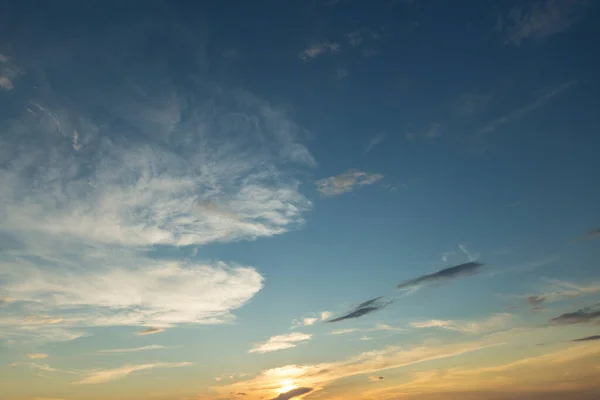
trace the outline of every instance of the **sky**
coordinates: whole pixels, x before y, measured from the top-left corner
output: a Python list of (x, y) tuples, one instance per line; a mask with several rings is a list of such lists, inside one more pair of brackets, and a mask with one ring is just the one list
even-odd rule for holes
[(600, 3), (594, 0), (485, 1), (388, 0), (324, 0), (85, 2), (0, 1), (0, 400), (333, 400), (596, 399), (600, 397), (600, 117), (600, 52)]

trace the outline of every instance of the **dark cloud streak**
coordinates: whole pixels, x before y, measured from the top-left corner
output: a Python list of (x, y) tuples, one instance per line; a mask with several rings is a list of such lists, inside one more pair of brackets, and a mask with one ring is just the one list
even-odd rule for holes
[(580, 342), (593, 341), (600, 340), (600, 335), (592, 335), (594, 336), (590, 336), (577, 339), (571, 340), (571, 342)]
[(342, 321), (348, 319), (358, 318), (384, 308), (393, 302), (392, 301), (384, 302), (381, 301), (383, 297), (376, 297), (360, 304), (353, 310), (346, 314), (340, 317), (328, 321), (326, 321), (330, 323)]
[(281, 394), (275, 398), (271, 399), (272, 400), (288, 400), (301, 395), (306, 394), (314, 390), (312, 388), (304, 387), (300, 387)]
[(409, 289), (414, 288), (420, 285), (425, 285), (437, 282), (450, 280), (459, 277), (472, 275), (478, 272), (479, 269), (485, 264), (473, 261), (443, 269), (431, 274), (424, 275), (401, 283), (397, 286), (397, 289)]
[(575, 324), (588, 323), (598, 319), (600, 319), (600, 310), (594, 310), (589, 307), (588, 307), (572, 312), (563, 314), (557, 317), (550, 319), (550, 324), (561, 325), (570, 325)]

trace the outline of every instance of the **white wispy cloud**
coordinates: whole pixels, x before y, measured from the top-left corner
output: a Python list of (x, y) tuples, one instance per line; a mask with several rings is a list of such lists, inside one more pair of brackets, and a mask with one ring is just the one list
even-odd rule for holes
[(349, 192), (360, 186), (369, 185), (383, 179), (383, 175), (379, 174), (370, 174), (366, 172), (351, 169), (339, 175), (333, 176), (316, 181), (317, 188), (322, 195), (327, 196), (334, 196)]
[(123, 353), (137, 352), (144, 351), (160, 349), (167, 349), (172, 348), (172, 347), (160, 345), (148, 345), (150, 346), (146, 346), (135, 348), (112, 349), (103, 350), (99, 350), (98, 353), (106, 354)]
[(576, 84), (576, 81), (568, 81), (554, 88), (531, 103), (513, 111), (491, 122), (480, 131), (483, 133), (489, 133), (494, 131), (498, 128), (506, 123), (521, 119), (526, 115), (542, 107), (553, 98), (567, 90)]
[[(234, 320), (233, 311), (248, 302), (263, 286), (263, 278), (255, 268), (234, 263), (161, 260), (148, 256), (154, 246), (181, 247), (270, 237), (301, 227), (312, 204), (301, 192), (293, 171), (317, 165), (313, 157), (301, 142), (305, 132), (288, 118), (285, 111), (246, 92), (187, 87), (184, 96), (165, 79), (137, 82), (143, 75), (114, 74), (118, 81), (99, 84), (84, 77), (74, 86), (57, 85), (52, 94), (32, 98), (14, 119), (0, 121), (0, 234), (16, 244), (4, 248), (0, 263), (1, 297), (11, 298), (10, 313), (0, 316), (0, 337), (11, 339), (18, 337), (43, 341), (71, 340), (87, 334), (87, 328), (101, 326), (153, 327), (160, 330), (183, 323), (216, 324)], [(25, 315), (45, 315), (46, 320), (25, 320)], [(81, 102), (60, 101), (64, 99), (81, 98)], [(197, 99), (188, 97), (198, 89)], [(41, 70), (44, 60), (36, 60)]]
[(125, 378), (131, 374), (136, 372), (141, 371), (159, 368), (176, 368), (194, 365), (194, 363), (188, 362), (181, 362), (179, 363), (158, 363), (134, 365), (125, 365), (118, 368), (94, 371), (86, 373), (77, 383), (80, 384), (98, 384)]
[(304, 61), (309, 61), (316, 58), (321, 55), (328, 53), (334, 53), (340, 51), (340, 44), (336, 42), (324, 41), (319, 43), (315, 43), (308, 47), (298, 54), (299, 58)]
[(594, 281), (583, 283), (552, 279), (539, 291), (539, 296), (544, 298), (545, 302), (551, 302), (569, 299), (571, 299), (582, 296), (600, 293), (600, 281)]
[(351, 328), (336, 330), (331, 331), (330, 334), (334, 335), (338, 335), (354, 333), (361, 332), (376, 332), (381, 331), (396, 332), (400, 332), (407, 331), (407, 328), (395, 327), (385, 324), (378, 324), (373, 327), (369, 328)]
[(405, 138), (409, 141), (414, 141), (420, 138), (430, 140), (434, 140), (439, 138), (443, 135), (442, 129), (442, 125), (436, 122), (432, 122), (427, 129), (421, 132), (409, 131), (405, 132)]
[(373, 137), (369, 142), (366, 147), (363, 154), (364, 155), (371, 151), (372, 149), (381, 143), (386, 139), (387, 135), (385, 132), (381, 132)]
[(310, 326), (320, 321), (324, 321), (331, 317), (332, 313), (329, 311), (322, 311), (322, 312), (308, 316), (298, 320), (298, 319), (293, 320), (292, 325), (292, 329), (302, 326)]
[(273, 336), (266, 341), (262, 343), (257, 343), (248, 353), (265, 353), (296, 347), (299, 342), (304, 342), (311, 339), (313, 335), (302, 333), (297, 332), (288, 334)]
[(506, 16), (500, 16), (497, 21), (496, 25), (496, 29), (502, 32), (506, 35), (506, 43), (512, 43), (518, 46), (524, 41), (528, 39), (539, 39), (556, 35), (566, 30), (581, 19), (585, 15), (584, 11), (589, 2), (586, 0), (546, 0), (527, 3), (525, 6), (516, 6), (511, 9)]
[(490, 317), (480, 321), (468, 321), (446, 320), (431, 320), (411, 322), (409, 326), (413, 328), (421, 329), (428, 328), (438, 328), (450, 330), (468, 334), (476, 334), (505, 328), (514, 318), (513, 314), (501, 313)]
[(44, 359), (48, 357), (48, 354), (42, 353), (34, 353), (30, 354), (27, 354), (28, 358), (33, 359)]

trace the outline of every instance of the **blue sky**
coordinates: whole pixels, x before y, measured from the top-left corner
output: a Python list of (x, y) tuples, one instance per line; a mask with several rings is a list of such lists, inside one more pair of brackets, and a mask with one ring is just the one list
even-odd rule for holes
[[(148, 2), (144, 4), (3, 2), (0, 20), (0, 346), (0, 385), (11, 399), (253, 399), (426, 398), (451, 391), (461, 398), (480, 395), (462, 382), (475, 382), (491, 397), (556, 395), (555, 399), (598, 394), (599, 387), (592, 378), (598, 366), (600, 279), (598, 271), (600, 212), (599, 109), (598, 3), (591, 0), (560, 0), (485, 2), (311, 0), (247, 2)], [(498, 370), (517, 382), (509, 393), (494, 384)], [(517, 377), (540, 369), (525, 383)]]

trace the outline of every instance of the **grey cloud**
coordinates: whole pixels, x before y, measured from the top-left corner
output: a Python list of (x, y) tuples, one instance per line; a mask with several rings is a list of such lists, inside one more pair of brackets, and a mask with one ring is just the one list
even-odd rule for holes
[(600, 237), (600, 228), (598, 228), (593, 230), (592, 230), (587, 233), (586, 236), (586, 237), (591, 238), (595, 238)]
[(361, 317), (384, 308), (392, 302), (390, 301), (386, 302), (382, 302), (383, 297), (377, 297), (370, 300), (364, 302), (358, 305), (355, 309), (340, 317), (327, 321), (331, 323), (336, 322), (342, 321), (348, 319), (352, 319)]
[(595, 310), (589, 307), (588, 307), (572, 312), (563, 314), (550, 320), (550, 324), (567, 325), (577, 324), (584, 323), (588, 323), (600, 319), (600, 310)]
[(301, 395), (306, 394), (314, 390), (312, 388), (304, 387), (300, 387), (281, 394), (275, 398), (271, 399), (274, 400), (288, 400)]
[(320, 193), (324, 196), (334, 196), (349, 192), (360, 186), (369, 185), (383, 179), (383, 175), (379, 174), (371, 174), (361, 171), (351, 169), (339, 175), (326, 178), (316, 181), (315, 183)]
[(399, 289), (410, 289), (415, 288), (421, 285), (425, 285), (442, 281), (450, 280), (459, 277), (472, 275), (478, 272), (484, 264), (482, 263), (473, 261), (440, 270), (434, 273), (425, 275), (401, 283), (396, 287)]
[(547, 299), (543, 296), (530, 296), (527, 298), (528, 304), (529, 302), (530, 306), (534, 307), (538, 306), (546, 300)]
[(387, 136), (385, 132), (381, 132), (372, 138), (367, 145), (363, 153), (363, 155), (364, 155), (369, 152), (375, 147), (381, 143), (385, 140)]
[(566, 30), (581, 19), (584, 15), (584, 9), (588, 2), (587, 0), (544, 0), (546, 1), (530, 2), (524, 7), (516, 6), (511, 9), (506, 16), (500, 16), (497, 21), (495, 28), (499, 31), (506, 35), (506, 43), (512, 43), (518, 47), (522, 42), (529, 39), (541, 39), (553, 36)]
[(600, 335), (595, 335), (591, 336), (575, 339), (570, 342), (583, 342), (600, 340)]

